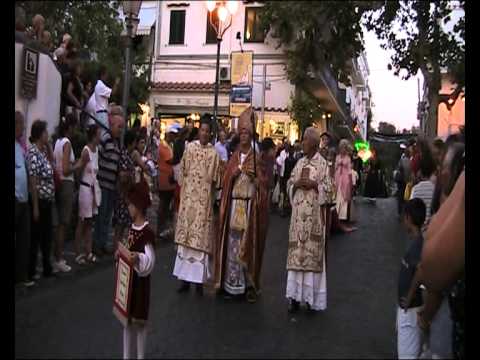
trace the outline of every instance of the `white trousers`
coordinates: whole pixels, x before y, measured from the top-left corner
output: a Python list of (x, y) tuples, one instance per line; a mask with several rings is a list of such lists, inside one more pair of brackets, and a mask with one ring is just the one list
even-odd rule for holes
[(405, 312), (402, 308), (398, 307), (397, 312), (397, 343), (398, 359), (418, 359), (422, 352), (422, 345), (424, 341), (424, 335), (417, 323), (417, 313), (423, 308), (421, 307), (410, 308)]
[(137, 359), (144, 359), (146, 346), (147, 327), (144, 325), (134, 324), (130, 324), (126, 327), (124, 327), (123, 336), (123, 359), (132, 359), (132, 340), (136, 335), (137, 351)]

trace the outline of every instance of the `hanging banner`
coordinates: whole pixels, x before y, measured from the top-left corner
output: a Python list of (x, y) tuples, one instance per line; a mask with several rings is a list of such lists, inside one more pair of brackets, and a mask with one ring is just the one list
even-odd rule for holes
[(243, 52), (231, 52), (231, 83), (230, 106), (230, 116), (237, 117), (246, 109), (251, 106), (252, 100), (253, 78), (253, 51)]
[(231, 85), (253, 85), (253, 51), (246, 51), (242, 52), (231, 52)]

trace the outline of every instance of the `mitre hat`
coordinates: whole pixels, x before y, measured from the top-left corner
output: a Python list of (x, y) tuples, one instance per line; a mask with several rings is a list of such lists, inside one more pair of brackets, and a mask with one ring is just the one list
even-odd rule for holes
[(247, 129), (253, 136), (253, 130), (252, 117), (254, 114), (252, 107), (250, 105), (240, 116), (238, 122), (238, 128), (240, 132), (243, 129)]

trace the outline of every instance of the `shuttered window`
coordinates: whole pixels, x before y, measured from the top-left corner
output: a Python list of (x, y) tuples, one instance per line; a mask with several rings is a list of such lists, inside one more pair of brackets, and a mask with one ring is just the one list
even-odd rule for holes
[[(216, 43), (217, 39), (217, 35), (215, 30), (210, 23), (210, 14), (211, 13), (207, 12), (207, 26), (206, 39), (206, 43), (209, 44)], [(219, 19), (218, 21), (217, 9), (215, 9), (212, 14), (212, 21), (218, 28)]]
[(244, 42), (264, 42), (265, 33), (261, 27), (260, 20), (260, 15), (263, 10), (263, 7), (246, 7), (245, 12), (245, 23)]
[(170, 31), (169, 44), (184, 44), (185, 28), (185, 18), (186, 10), (172, 10), (170, 17)]

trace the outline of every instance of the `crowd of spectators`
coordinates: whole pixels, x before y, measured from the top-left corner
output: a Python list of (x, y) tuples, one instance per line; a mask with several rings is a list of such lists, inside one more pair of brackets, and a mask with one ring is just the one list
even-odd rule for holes
[[(398, 165), (395, 179), (397, 183), (398, 210), (412, 235), (407, 253), (403, 259), (399, 282), (399, 309), (397, 314), (398, 348), (399, 358), (453, 358), (464, 358), (464, 299), (465, 295), (464, 262), (464, 245), (465, 241), (464, 222), (464, 188), (465, 140), (463, 127), (460, 133), (451, 135), (444, 141), (438, 138), (431, 142), (420, 138), (410, 140), (404, 151)], [(451, 251), (446, 259), (446, 250)]]

